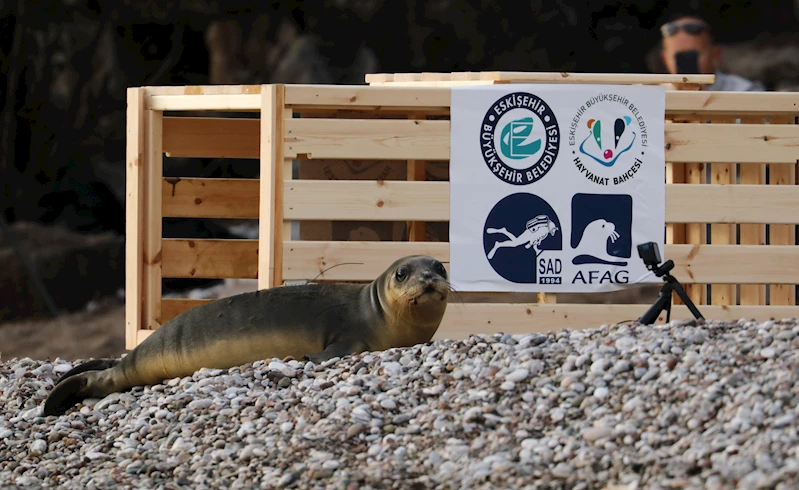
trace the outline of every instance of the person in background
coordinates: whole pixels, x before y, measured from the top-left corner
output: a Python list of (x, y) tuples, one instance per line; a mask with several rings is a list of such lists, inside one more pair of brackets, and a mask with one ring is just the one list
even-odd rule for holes
[(660, 29), (662, 38), (661, 58), (669, 73), (674, 74), (692, 73), (707, 74), (715, 74), (715, 84), (703, 87), (704, 90), (717, 91), (766, 91), (762, 83), (720, 71), (718, 67), (721, 55), (721, 47), (714, 42), (710, 26), (701, 18), (691, 15), (676, 15), (668, 22), (662, 25)]

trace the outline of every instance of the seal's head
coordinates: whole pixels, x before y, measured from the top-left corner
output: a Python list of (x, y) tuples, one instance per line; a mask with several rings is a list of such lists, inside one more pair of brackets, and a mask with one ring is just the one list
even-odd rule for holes
[(447, 272), (442, 263), (433, 257), (422, 255), (415, 255), (401, 258), (393, 263), (381, 276), (382, 286), (378, 288), (382, 293), (381, 302), (386, 313), (397, 320), (396, 324), (403, 324), (412, 328), (437, 328), (445, 312), (450, 289)]

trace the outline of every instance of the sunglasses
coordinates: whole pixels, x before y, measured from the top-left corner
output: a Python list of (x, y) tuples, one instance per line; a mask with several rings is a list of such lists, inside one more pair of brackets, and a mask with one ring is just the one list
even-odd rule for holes
[(705, 32), (709, 32), (709, 26), (704, 23), (696, 21), (685, 21), (681, 22), (671, 22), (663, 25), (660, 29), (663, 37), (671, 37), (681, 30), (691, 35), (697, 35)]

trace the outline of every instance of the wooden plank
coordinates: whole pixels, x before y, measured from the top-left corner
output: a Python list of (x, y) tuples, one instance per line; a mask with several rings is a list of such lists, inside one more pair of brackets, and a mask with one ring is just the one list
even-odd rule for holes
[(144, 162), (145, 183), (144, 206), (144, 255), (142, 264), (144, 281), (143, 287), (144, 291), (143, 318), (145, 328), (154, 329), (159, 326), (158, 319), (160, 315), (160, 304), (162, 293), (162, 195), (159, 191), (163, 177), (163, 153), (162, 146), (163, 112), (148, 109), (145, 113), (145, 140), (146, 158)]
[(228, 94), (232, 95), (247, 94), (260, 94), (262, 85), (179, 85), (177, 86), (149, 86), (143, 87), (148, 96), (159, 95), (223, 95)]
[(738, 116), (749, 115), (799, 114), (799, 93), (793, 92), (726, 92), (666, 90), (666, 110), (667, 116), (682, 115), (734, 115)]
[(252, 118), (170, 117), (164, 117), (164, 133), (163, 137), (164, 151), (168, 157), (204, 158), (231, 158), (256, 159), (260, 157), (260, 120)]
[(449, 221), (449, 182), (441, 181), (412, 182), (402, 181), (358, 181), (296, 180), (286, 184), (284, 192), (284, 215), (286, 219), (301, 220), (329, 220), (410, 221), (423, 220), (428, 222)]
[(162, 179), (162, 189), (163, 217), (212, 218), (241, 219), (259, 219), (259, 200), (260, 184), (258, 179), (187, 178), (175, 178), (167, 177)]
[[(796, 165), (769, 165), (769, 186), (786, 187), (796, 188)], [(796, 305), (796, 288), (791, 285), (782, 285), (769, 280), (769, 301), (771, 305)], [(796, 245), (796, 227), (792, 225), (770, 224), (769, 229), (769, 242), (771, 246)], [(769, 118), (773, 124), (763, 125), (769, 127), (799, 130), (799, 125), (793, 124), (793, 117)], [(793, 214), (799, 214), (799, 208), (794, 208)]]
[[(756, 163), (752, 164), (740, 164), (738, 167), (740, 185), (762, 185), (766, 183), (766, 165)], [(766, 227), (762, 224), (739, 224), (739, 243), (745, 245), (765, 245), (766, 241)], [(766, 305), (766, 285), (739, 285), (739, 299), (738, 303), (742, 305)], [(763, 123), (763, 118), (756, 116), (746, 116), (741, 118), (741, 123)]]
[(258, 260), (259, 244), (257, 239), (163, 239), (163, 277), (170, 278), (236, 278), (253, 279), (258, 278)]
[(700, 74), (686, 75), (630, 73), (581, 73), (559, 72), (524, 72), (502, 71), (488, 71), (481, 73), (481, 80), (534, 83), (586, 83), (609, 84), (645, 84), (649, 85), (674, 84), (709, 85), (714, 83), (715, 75), (706, 75)]
[[(426, 160), (409, 160), (407, 163), (407, 181), (426, 181)], [(408, 229), (408, 240), (413, 242), (420, 241), (425, 241), (425, 231), (426, 223), (423, 221), (410, 221), (407, 223)]]
[(715, 75), (632, 74), (555, 72), (484, 71), (484, 72), (423, 73), (365, 74), (365, 83), (415, 82), (434, 81), (463, 81), (474, 80), (491, 81), (557, 83), (600, 83), (623, 84), (710, 84), (714, 83)]
[[(711, 284), (710, 288), (711, 292), (711, 304), (718, 305), (727, 305), (736, 304), (736, 300), (737, 292), (734, 284)], [(711, 244), (726, 245), (735, 244), (736, 240), (736, 229), (734, 224), (711, 224)], [(711, 166), (711, 180), (713, 184), (722, 185), (735, 184), (735, 178), (736, 168), (734, 164), (729, 164), (713, 163)], [(717, 281), (706, 281), (711, 283)]]
[[(449, 182), (443, 181), (410, 182), (402, 181), (348, 181), (296, 180), (285, 182), (285, 218), (297, 220), (347, 220), (414, 221), (423, 219), (428, 222), (449, 220)], [(722, 185), (666, 184), (666, 222), (671, 223), (775, 223), (793, 224), (799, 221), (799, 216), (795, 211), (799, 206), (799, 187), (772, 187), (753, 185)], [(759, 206), (752, 206), (750, 202), (758, 202)]]
[[(450, 107), (450, 90), (446, 88), (426, 88), (380, 87), (360, 85), (338, 85), (286, 84), (286, 106), (308, 108), (352, 108), (377, 110), (383, 108), (441, 109)], [(799, 114), (799, 93), (791, 92), (722, 92), (666, 90), (666, 111), (668, 115), (681, 114), (715, 114), (756, 115)], [(157, 97), (166, 95), (175, 96), (191, 95), (197, 97), (224, 94), (260, 94), (260, 85), (217, 85), (211, 86), (174, 86), (146, 87), (147, 93)], [(367, 74), (367, 81), (391, 81), (383, 78), (386, 74)], [(260, 109), (260, 103), (253, 102), (253, 110)], [(183, 110), (161, 106), (160, 110)], [(156, 103), (174, 99), (156, 99)]]
[(125, 349), (133, 349), (136, 344), (136, 332), (143, 327), (142, 317), (143, 305), (143, 271), (142, 267), (144, 252), (144, 204), (146, 197), (146, 189), (144, 175), (145, 146), (144, 103), (145, 90), (139, 88), (127, 88), (126, 130), (126, 235), (125, 248), (126, 252), (125, 275)]
[[(472, 334), (521, 333), (551, 332), (561, 329), (574, 329), (597, 328), (604, 324), (611, 324), (639, 318), (646, 310), (646, 305), (617, 305), (565, 304), (546, 305), (540, 304), (464, 304), (450, 303), (441, 324), (433, 339), (462, 339)], [(711, 306), (705, 305), (698, 308), (706, 320), (720, 320), (733, 321), (742, 318), (752, 318), (761, 321), (794, 318), (799, 314), (799, 307), (749, 306)], [(672, 307), (671, 318), (686, 320), (694, 317), (685, 305), (676, 305)], [(662, 324), (665, 320), (665, 315), (661, 314), (656, 322)]]
[[(799, 284), (799, 247), (789, 246), (667, 244), (663, 253), (665, 259), (672, 259), (676, 265), (672, 273), (683, 283), (758, 284), (770, 283)], [(445, 262), (449, 262), (449, 242), (368, 242), (292, 241), (284, 243), (284, 278), (288, 280), (311, 280), (329, 267), (339, 264), (359, 264), (334, 267), (319, 276), (319, 281), (371, 281), (400, 256), (415, 254), (427, 254)]]
[(371, 86), (380, 87), (408, 87), (441, 88), (463, 86), (471, 86), (492, 85), (497, 83), (489, 80), (448, 80), (446, 81), (443, 80), (439, 81), (394, 81), (370, 84)]
[[(745, 222), (751, 206), (745, 207), (736, 198), (740, 197), (739, 193), (744, 193), (748, 190), (754, 192), (759, 191), (760, 187), (744, 188), (733, 186), (725, 186), (707, 185), (705, 163), (685, 163), (685, 180), (688, 185), (675, 188), (667, 186), (666, 195), (671, 197), (673, 201), (667, 203), (666, 219), (668, 220), (674, 208), (673, 214), (684, 217), (682, 221), (686, 222), (685, 233), (685, 242), (694, 245), (707, 243), (707, 226), (703, 223), (722, 222)], [(707, 284), (693, 284), (687, 286), (686, 292), (695, 304), (707, 304)], [(687, 197), (682, 197), (678, 191), (671, 195), (670, 189), (687, 191)], [(718, 197), (723, 206), (715, 206), (715, 202), (707, 202), (714, 197)], [(703, 213), (712, 213), (716, 211), (715, 215), (708, 216)], [(681, 206), (693, 206), (692, 208)]]
[[(444, 318), (433, 339), (461, 340), (473, 334), (519, 333), (543, 333), (564, 329), (598, 328), (603, 324), (611, 324), (639, 318), (646, 310), (647, 305), (631, 304), (610, 305), (606, 304), (545, 304), (525, 303), (465, 304), (453, 299), (448, 305)], [(754, 319), (761, 321), (799, 317), (799, 306), (715, 306), (701, 305), (700, 312), (708, 321), (717, 320), (734, 321), (741, 318)], [(209, 300), (164, 299), (164, 322), (191, 308), (208, 302)], [(685, 305), (672, 306), (671, 319), (692, 319), (692, 315)], [(138, 341), (144, 340), (152, 331), (139, 330)], [(658, 317), (658, 323), (665, 322), (665, 313)]]
[(162, 298), (161, 321), (162, 326), (167, 321), (192, 308), (199, 305), (208, 303), (214, 300), (209, 299), (200, 299), (178, 298)]
[(285, 86), (285, 106), (299, 112), (309, 109), (315, 109), (378, 110), (423, 110), (446, 111), (450, 106), (450, 90), (445, 88), (421, 89), (390, 87), (372, 87), (360, 85), (351, 86), (347, 85), (314, 85), (290, 84)]
[(282, 183), (284, 145), (280, 138), (284, 131), (284, 86), (269, 85), (262, 90), (261, 144), (260, 167), (259, 240), (260, 253), (257, 258), (258, 286), (261, 290), (280, 284), (277, 280), (280, 256), (278, 244), (282, 243), (283, 200), (280, 193), (283, 187), (277, 183)]
[(260, 103), (261, 99), (261, 94), (218, 94), (214, 95), (154, 95), (150, 97), (147, 109), (161, 111), (260, 111), (261, 107)]
[[(426, 121), (306, 118), (285, 121), (285, 154), (288, 158), (304, 155), (308, 158), (327, 159), (448, 160), (450, 150), (450, 122), (439, 120)], [(675, 163), (688, 162), (749, 163), (796, 163), (799, 143), (799, 126), (743, 124), (685, 124), (665, 123), (666, 160)]]
[(674, 162), (754, 163), (786, 163), (795, 164), (797, 160), (797, 147), (799, 147), (799, 126), (751, 124), (684, 124), (666, 123), (665, 139), (666, 151), (666, 160)]
[(402, 160), (420, 159), (429, 160), (449, 160), (450, 134), (450, 122), (438, 120), (429, 121), (415, 120), (335, 119), (306, 118), (285, 120), (285, 141), (284, 148), (285, 156), (294, 158), (301, 154), (313, 159), (369, 159)]

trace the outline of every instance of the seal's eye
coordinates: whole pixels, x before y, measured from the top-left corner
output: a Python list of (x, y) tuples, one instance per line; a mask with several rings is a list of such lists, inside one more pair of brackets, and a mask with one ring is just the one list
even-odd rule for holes
[(444, 266), (439, 262), (438, 261), (434, 267), (435, 272), (439, 274), (440, 276), (445, 277), (446, 277), (446, 270)]
[(395, 276), (398, 282), (400, 282), (404, 281), (407, 277), (407, 271), (403, 266), (396, 271)]

